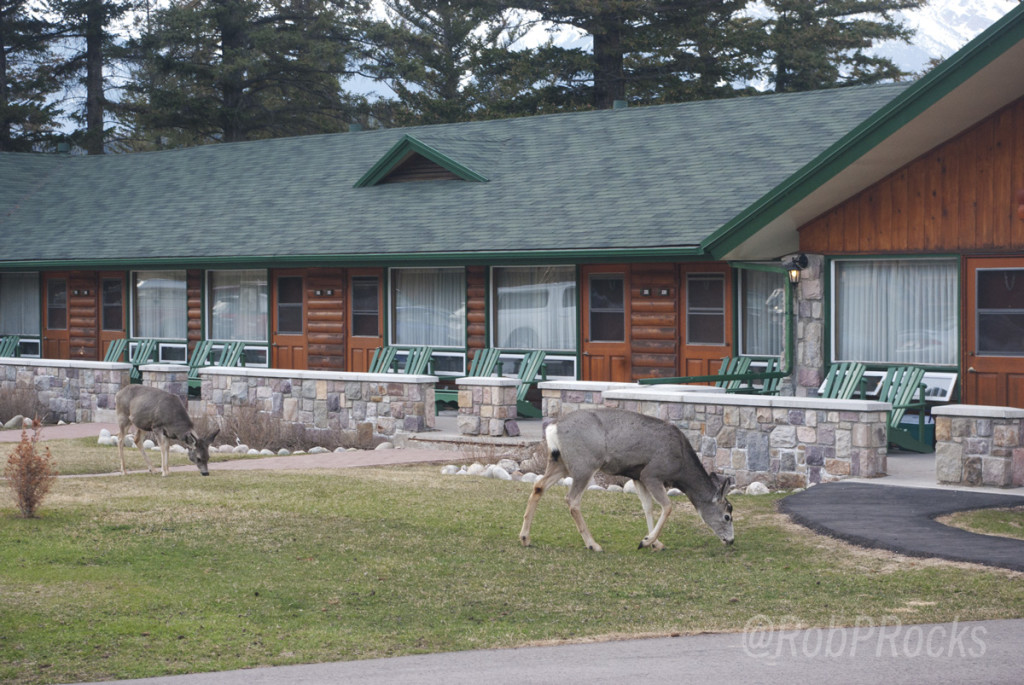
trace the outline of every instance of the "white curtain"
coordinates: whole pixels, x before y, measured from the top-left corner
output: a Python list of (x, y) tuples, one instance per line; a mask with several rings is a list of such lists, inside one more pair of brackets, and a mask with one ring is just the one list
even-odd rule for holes
[(226, 340), (263, 342), (267, 340), (268, 290), (267, 271), (255, 270), (213, 271), (209, 273), (210, 331), (209, 339)]
[(134, 337), (167, 340), (184, 340), (187, 336), (187, 312), (186, 275), (184, 271), (141, 271), (135, 273), (134, 286), (135, 299), (134, 304)]
[(392, 270), (394, 343), (400, 345), (420, 345), (442, 347), (465, 347), (466, 292), (464, 269), (411, 268)]
[(834, 319), (837, 359), (866, 362), (953, 365), (957, 364), (957, 324), (960, 307), (957, 262), (952, 260), (853, 260), (835, 262), (835, 281), (836, 309)]
[(752, 270), (741, 270), (741, 285), (742, 295), (741, 306), (742, 340), (741, 353), (747, 355), (780, 356), (783, 350), (785, 323), (785, 274), (781, 273)]
[(25, 335), (36, 336), (40, 334), (41, 327), (39, 277), (37, 273), (11, 273), (0, 275), (0, 335)]
[(576, 347), (576, 332), (577, 328), (575, 268), (571, 266), (552, 266), (548, 267), (495, 267), (493, 275), (495, 294), (494, 298), (495, 324), (494, 339), (498, 347), (519, 350), (573, 351)]

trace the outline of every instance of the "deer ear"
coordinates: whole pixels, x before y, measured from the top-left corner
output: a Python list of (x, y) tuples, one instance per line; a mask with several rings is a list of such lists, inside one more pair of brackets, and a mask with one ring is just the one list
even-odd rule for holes
[(197, 443), (198, 439), (197, 435), (194, 431), (190, 431), (184, 436), (184, 440), (188, 445), (193, 446)]
[(220, 428), (216, 428), (205, 436), (204, 441), (208, 444), (212, 443), (215, 438), (220, 432)]

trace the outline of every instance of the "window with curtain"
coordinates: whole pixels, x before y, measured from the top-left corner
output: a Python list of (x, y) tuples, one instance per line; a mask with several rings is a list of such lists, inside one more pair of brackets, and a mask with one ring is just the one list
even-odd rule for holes
[(725, 278), (723, 274), (715, 273), (692, 273), (687, 275), (686, 284), (686, 300), (687, 304), (686, 321), (687, 345), (724, 345), (726, 328)]
[(834, 262), (834, 305), (833, 330), (836, 359), (874, 363), (909, 363), (954, 366), (957, 362), (957, 322), (960, 309), (957, 260), (855, 260)]
[(494, 339), (498, 347), (518, 350), (575, 351), (577, 330), (575, 266), (550, 266), (545, 267), (496, 267), (493, 271)]
[(12, 273), (0, 274), (0, 335), (16, 335), (39, 336), (41, 327), (39, 275), (34, 273)]
[(748, 355), (780, 356), (783, 351), (785, 328), (785, 319), (786, 275), (782, 273), (745, 269), (740, 271), (740, 296), (741, 354)]
[(186, 276), (185, 271), (140, 271), (135, 273), (133, 279), (133, 336), (139, 338), (152, 338), (164, 340), (184, 340), (187, 336), (187, 315)]
[(265, 342), (268, 336), (267, 318), (268, 314), (268, 281), (266, 269), (210, 271), (208, 275), (209, 338), (215, 340)]
[(464, 269), (459, 268), (411, 268), (392, 270), (392, 303), (393, 343), (400, 345), (418, 345), (461, 348), (465, 346), (466, 293)]

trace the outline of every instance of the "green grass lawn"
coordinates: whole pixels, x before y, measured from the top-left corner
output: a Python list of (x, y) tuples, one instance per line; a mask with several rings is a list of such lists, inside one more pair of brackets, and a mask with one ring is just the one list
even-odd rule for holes
[(991, 535), (1024, 539), (1024, 506), (1010, 509), (988, 509), (960, 512), (952, 515), (943, 521), (947, 524), (963, 528), (974, 532)]
[(757, 614), (788, 625), (852, 625), (862, 616), (875, 621), (926, 622), (1024, 617), (1024, 583), (1020, 574), (861, 550), (809, 533), (776, 513), (774, 496), (734, 497), (737, 544), (725, 548), (686, 503), (673, 514), (661, 539), (669, 548), (659, 553), (635, 549), (646, 528), (636, 496), (592, 491), (583, 499), (583, 511), (604, 553), (586, 551), (564, 505), (564, 489), (556, 488), (541, 501), (532, 532), (534, 547), (523, 549), (516, 538), (531, 485), (443, 475), (434, 466), (303, 472), (183, 472), (164, 478), (143, 474), (118, 477), (59, 479), (34, 520), (19, 519), (7, 494), (0, 501), (0, 682), (41, 683), (122, 678), (598, 638), (741, 630)]

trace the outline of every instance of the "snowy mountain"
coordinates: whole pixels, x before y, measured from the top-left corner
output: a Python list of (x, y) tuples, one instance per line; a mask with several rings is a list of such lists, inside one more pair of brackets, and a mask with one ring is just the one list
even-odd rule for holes
[(877, 54), (887, 57), (910, 73), (920, 73), (928, 69), (930, 60), (947, 58), (1011, 10), (1018, 4), (1018, 0), (931, 0), (927, 5), (913, 12), (899, 13), (908, 27), (915, 30), (916, 34), (912, 44), (887, 43), (879, 45), (876, 50)]

